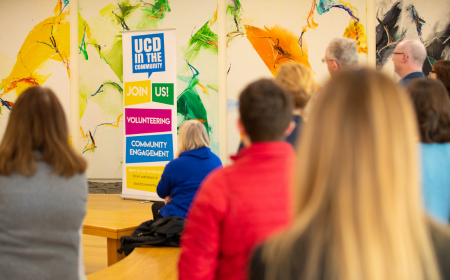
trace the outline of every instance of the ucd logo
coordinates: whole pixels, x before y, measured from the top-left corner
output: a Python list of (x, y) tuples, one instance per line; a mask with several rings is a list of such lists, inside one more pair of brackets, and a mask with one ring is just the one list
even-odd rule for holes
[(125, 82), (125, 106), (151, 102), (151, 84), (150, 80), (144, 80), (146, 81), (129, 82)]
[(133, 73), (148, 73), (148, 79), (153, 72), (165, 72), (165, 59), (164, 36), (163, 32), (157, 34), (152, 34), (136, 36), (132, 36), (132, 61)]

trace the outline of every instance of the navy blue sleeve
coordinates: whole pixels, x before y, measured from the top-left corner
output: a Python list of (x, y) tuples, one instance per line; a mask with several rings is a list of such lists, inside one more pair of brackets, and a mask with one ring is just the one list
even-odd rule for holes
[(262, 259), (262, 245), (255, 250), (252, 258), (251, 259), (249, 266), (249, 280), (261, 280), (265, 279), (265, 273), (266, 265), (264, 261)]
[(157, 187), (157, 193), (160, 198), (164, 198), (167, 196), (169, 196), (172, 188), (172, 181), (168, 171), (167, 170), (167, 165), (166, 168), (164, 170), (160, 180)]

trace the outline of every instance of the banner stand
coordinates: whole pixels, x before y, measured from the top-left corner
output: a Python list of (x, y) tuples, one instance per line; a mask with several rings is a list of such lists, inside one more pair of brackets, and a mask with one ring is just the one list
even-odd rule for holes
[(122, 31), (123, 55), (123, 102), (124, 106), (123, 117), (125, 123), (123, 134), (124, 140), (122, 192), (121, 197), (125, 198), (156, 201), (163, 201), (156, 193), (156, 188), (166, 164), (175, 158), (177, 147), (177, 134), (176, 73), (176, 29), (158, 29), (154, 30)]

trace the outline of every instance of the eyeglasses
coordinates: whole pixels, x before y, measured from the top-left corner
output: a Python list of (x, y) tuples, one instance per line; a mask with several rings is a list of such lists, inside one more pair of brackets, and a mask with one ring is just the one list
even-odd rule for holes
[(326, 63), (328, 61), (333, 61), (336, 62), (339, 66), (339, 63), (335, 60), (328, 59), (324, 58), (321, 59), (322, 63)]
[(394, 52), (390, 55), (393, 57), (398, 54), (404, 54), (406, 53)]

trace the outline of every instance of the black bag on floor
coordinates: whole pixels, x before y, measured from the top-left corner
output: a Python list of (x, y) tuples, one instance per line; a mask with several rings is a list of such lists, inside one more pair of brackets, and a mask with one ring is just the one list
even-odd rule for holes
[(156, 221), (150, 220), (143, 223), (133, 232), (131, 236), (124, 236), (120, 238), (121, 248), (116, 251), (120, 254), (124, 253), (127, 256), (137, 247), (144, 245), (149, 245), (167, 247), (179, 247), (181, 235), (184, 228), (185, 219), (175, 216), (160, 218)]

